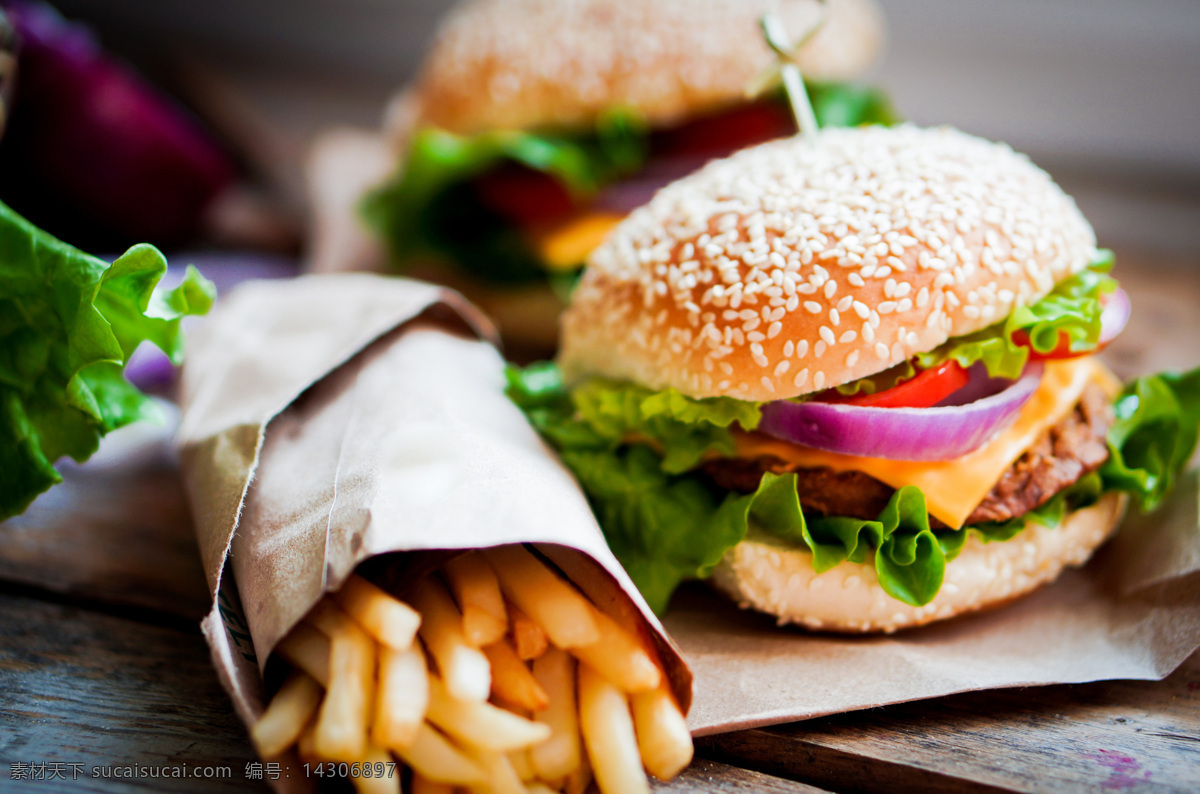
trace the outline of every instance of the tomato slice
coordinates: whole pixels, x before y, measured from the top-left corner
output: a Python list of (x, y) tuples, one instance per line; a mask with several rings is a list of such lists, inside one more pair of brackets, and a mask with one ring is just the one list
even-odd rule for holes
[(482, 174), (473, 180), (474, 191), (479, 200), (490, 209), (516, 225), (525, 228), (547, 225), (563, 219), (576, 210), (575, 201), (567, 189), (552, 176), (515, 163), (507, 163)]
[(760, 101), (689, 121), (678, 126), (655, 133), (652, 140), (652, 151), (655, 156), (678, 156), (702, 154), (708, 157), (720, 157), (751, 145), (795, 134), (795, 124), (786, 105), (778, 102)]
[(951, 394), (968, 384), (969, 373), (955, 361), (949, 360), (936, 367), (919, 372), (916, 376), (893, 387), (873, 394), (862, 394), (846, 397), (839, 394), (835, 391), (823, 401), (856, 406), (896, 408), (903, 407), (932, 407)]

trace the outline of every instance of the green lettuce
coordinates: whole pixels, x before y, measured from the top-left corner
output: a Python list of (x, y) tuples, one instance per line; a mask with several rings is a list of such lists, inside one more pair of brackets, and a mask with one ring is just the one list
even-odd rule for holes
[(144, 339), (154, 343), (178, 364), (183, 352), (180, 317), (207, 312), (216, 294), (213, 286), (191, 267), (180, 285), (167, 293), (154, 293), (154, 288), (168, 268), (163, 255), (151, 245), (136, 245), (109, 265), (62, 242), (38, 229), (0, 202), (0, 520), (21, 513), (37, 496), (62, 479), (53, 464), (64, 455), (83, 462), (97, 449), (101, 436), (131, 422), (159, 417), (154, 403), (124, 379), (123, 368), (134, 350)]
[(1185, 373), (1163, 373), (1136, 378), (1125, 385), (1114, 405), (1116, 419), (1108, 435), (1110, 458), (1100, 470), (1107, 486), (1129, 493), (1143, 511), (1152, 511), (1161, 504), (1195, 450), (1200, 429), (1200, 367)]
[(934, 350), (916, 357), (921, 369), (930, 369), (952, 358), (965, 368), (981, 360), (992, 377), (1017, 378), (1029, 359), (1029, 347), (1015, 343), (1014, 337), (1019, 333), (1027, 336), (1029, 345), (1040, 353), (1048, 353), (1057, 347), (1061, 335), (1067, 335), (1071, 352), (1082, 352), (1096, 347), (1100, 336), (1102, 307), (1100, 297), (1117, 289), (1117, 281), (1107, 274), (1115, 263), (1112, 251), (1102, 250), (1098, 258), (1082, 271), (1061, 282), (1045, 297), (1032, 305), (1018, 307), (1006, 320), (971, 334), (953, 338)]
[(415, 136), (402, 169), (385, 184), (368, 194), (359, 208), (365, 221), (388, 242), (393, 261), (402, 264), (418, 258), (448, 259), (471, 274), (495, 282), (520, 282), (546, 276), (522, 232), (477, 202), (468, 181), (507, 161), (553, 176), (574, 195), (589, 196), (620, 177), (637, 171), (645, 160), (649, 142), (647, 129), (637, 118), (627, 113), (615, 112), (604, 116), (590, 134), (573, 136), (502, 130), (465, 137), (431, 127), (420, 131)]
[[(843, 561), (874, 562), (881, 586), (892, 596), (910, 605), (923, 605), (935, 597), (943, 581), (945, 565), (959, 553), (971, 533), (988, 542), (1012, 539), (1031, 521), (1056, 528), (1066, 512), (1094, 503), (1104, 491), (1125, 491), (1147, 510), (1158, 505), (1195, 447), (1200, 426), (1200, 369), (1181, 375), (1153, 375), (1131, 381), (1116, 404), (1116, 419), (1108, 435), (1111, 458), (1104, 466), (1024, 516), (1009, 521), (980, 524), (960, 530), (931, 528), (923, 493), (912, 485), (897, 490), (875, 520), (805, 514), (796, 490), (796, 475), (765, 473), (754, 494), (724, 493), (700, 477), (677, 467), (682, 458), (723, 446), (722, 431), (732, 450), (731, 424), (745, 421), (753, 428), (760, 414), (753, 402), (738, 406), (691, 399), (663, 391), (657, 401), (648, 389), (603, 381), (584, 383), (581, 399), (566, 389), (554, 365), (543, 364), (524, 369), (508, 368), (508, 392), (577, 477), (595, 511), (612, 549), (655, 611), (664, 610), (673, 591), (683, 580), (706, 577), (726, 552), (752, 532), (767, 534), (783, 545), (810, 550), (815, 571), (824, 572)], [(656, 446), (627, 442), (622, 430), (650, 438)]]
[[(601, 117), (594, 129), (578, 134), (496, 131), (467, 136), (430, 128), (417, 132), (402, 167), (391, 179), (365, 197), (359, 209), (367, 224), (387, 241), (394, 262), (401, 267), (421, 257), (447, 262), (472, 276), (498, 284), (511, 284), (548, 279), (558, 292), (568, 291), (574, 282), (570, 275), (547, 273), (522, 232), (477, 201), (469, 180), (508, 161), (552, 176), (576, 196), (591, 196), (608, 184), (641, 170), (650, 147), (650, 129), (637, 115), (619, 109)], [(885, 96), (878, 90), (850, 84), (821, 83), (808, 86), (815, 113), (822, 126), (850, 126), (895, 123), (899, 120)]]

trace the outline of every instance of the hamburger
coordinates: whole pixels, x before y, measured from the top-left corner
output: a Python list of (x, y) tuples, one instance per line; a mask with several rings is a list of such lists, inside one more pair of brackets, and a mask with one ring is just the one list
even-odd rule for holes
[(1080, 565), (1117, 525), (1130, 495), (1145, 508), (1157, 504), (1194, 447), (1200, 410), (1200, 374), (1147, 376), (1123, 387), (1095, 355), (1124, 326), (1130, 304), (1109, 271), (1113, 261), (1073, 202), (1045, 173), (1010, 148), (946, 128), (906, 126), (824, 130), (810, 142), (797, 137), (749, 148), (670, 185), (625, 220), (596, 250), (564, 316), (559, 362), (510, 370), (510, 393), (581, 481), (614, 550), (652, 605), (661, 610), (680, 581), (704, 576), (743, 605), (813, 629), (849, 632), (891, 631), (1003, 603), (1054, 579), (1065, 565)]
[(393, 176), (367, 196), (361, 208), (368, 225), (386, 240), (394, 264), (406, 272), (457, 286), (494, 315), (510, 347), (554, 350), (558, 316), (588, 254), (621, 219), (667, 183), (733, 151), (795, 132), (782, 91), (747, 100), (745, 88), (773, 59), (757, 28), (759, 15), (772, 8), (797, 37), (825, 15), (825, 21), (798, 54), (819, 119), (827, 126), (891, 122), (894, 115), (878, 91), (844, 82), (868, 69), (880, 51), (884, 36), (881, 16), (873, 0), (829, 0), (826, 14), (814, 0), (720, 0), (644, 2), (640, 0), (473, 0), (458, 7), (444, 23), (417, 79), (392, 112), (391, 137), (399, 141), (401, 165)]

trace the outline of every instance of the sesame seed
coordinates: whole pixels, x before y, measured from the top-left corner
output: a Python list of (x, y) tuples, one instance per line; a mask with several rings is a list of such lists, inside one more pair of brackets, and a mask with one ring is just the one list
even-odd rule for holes
[(882, 341), (875, 344), (875, 351), (878, 358), (885, 361), (889, 356), (889, 348)]
[(809, 377), (809, 370), (805, 368), (799, 371), (793, 380), (794, 387), (803, 388)]
[[(1034, 303), (1060, 279), (1085, 267), (1095, 250), (1094, 235), (1073, 204), (1044, 174), (1010, 149), (944, 128), (928, 130), (904, 127), (825, 130), (816, 145), (791, 138), (745, 150), (661, 190), (650, 203), (631, 214), (589, 258), (589, 269), (564, 320), (565, 352), (589, 348), (579, 335), (616, 340), (613, 359), (628, 363), (628, 371), (604, 373), (627, 378), (680, 360), (675, 386), (689, 393), (701, 388), (708, 371), (724, 371), (722, 357), (783, 334), (783, 318), (802, 307), (816, 318), (829, 311), (826, 327), (847, 337), (839, 322), (853, 310), (856, 336), (879, 352), (881, 315), (899, 315), (926, 330), (894, 339), (900, 347), (937, 344), (939, 339), (975, 330), (1002, 313), (982, 306)], [(588, 327), (570, 321), (576, 305), (607, 299), (613, 288), (631, 289), (634, 299)], [(771, 393), (751, 379), (720, 390), (749, 397)], [(856, 299), (869, 278), (879, 278), (884, 301)], [(804, 360), (811, 347), (791, 339), (775, 350)], [(811, 350), (822, 355), (832, 343), (821, 334)], [(922, 274), (911, 283), (898, 276), (910, 267)], [(896, 360), (907, 350), (884, 347), (885, 356)], [(914, 307), (924, 310), (924, 318), (908, 318)], [(844, 273), (844, 290), (831, 273)], [(781, 366), (775, 352), (767, 370)], [(979, 312), (959, 311), (964, 302)]]
[(860, 354), (858, 350), (851, 352), (847, 357), (846, 362), (846, 366), (851, 368), (855, 366), (858, 362)]
[(775, 368), (774, 372), (774, 376), (777, 377), (787, 373), (790, 367), (790, 362), (787, 360), (781, 360)]
[(813, 385), (816, 390), (820, 390), (824, 388), (826, 377), (824, 371), (817, 371), (813, 377)]
[(822, 325), (819, 330), (819, 334), (822, 340), (828, 345), (832, 346), (835, 342), (835, 337), (833, 331), (827, 326)]
[(828, 345), (824, 340), (818, 340), (813, 348), (814, 356), (818, 359), (822, 357)]
[(796, 343), (796, 349), (795, 353), (797, 359), (802, 359), (807, 356), (809, 349), (809, 342), (806, 340), (801, 340)]
[(838, 339), (838, 341), (843, 344), (847, 344), (853, 342), (857, 337), (857, 333), (853, 330), (846, 330)]

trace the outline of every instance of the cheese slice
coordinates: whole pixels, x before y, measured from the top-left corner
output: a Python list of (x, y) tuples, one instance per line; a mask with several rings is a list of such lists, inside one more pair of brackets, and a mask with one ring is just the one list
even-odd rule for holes
[(571, 219), (550, 231), (536, 235), (534, 245), (546, 268), (553, 271), (573, 270), (582, 265), (592, 250), (599, 246), (611, 229), (625, 218), (621, 215), (606, 213), (588, 213)]
[(959, 458), (943, 461), (901, 461), (849, 455), (819, 450), (756, 434), (738, 434), (736, 452), (739, 458), (771, 456), (803, 468), (828, 467), (836, 471), (861, 471), (896, 489), (909, 485), (919, 486), (925, 495), (929, 512), (949, 526), (959, 528), (1009, 467), (1044, 433), (1072, 410), (1089, 382), (1097, 382), (1113, 397), (1120, 390), (1120, 383), (1112, 373), (1093, 356), (1046, 362), (1041, 384), (1018, 414), (1014, 422), (981, 447)]

